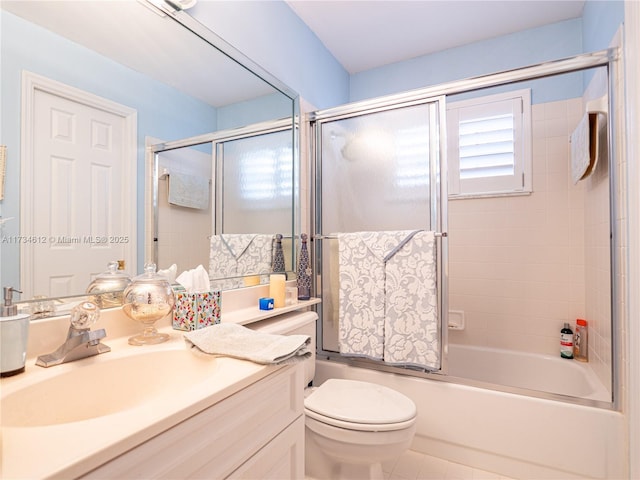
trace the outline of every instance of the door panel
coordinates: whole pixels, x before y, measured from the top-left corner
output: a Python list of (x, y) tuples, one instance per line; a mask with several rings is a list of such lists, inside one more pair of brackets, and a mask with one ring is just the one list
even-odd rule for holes
[(33, 295), (61, 296), (84, 291), (96, 274), (105, 271), (108, 261), (126, 259), (130, 256), (129, 227), (124, 221), (123, 209), (132, 207), (123, 200), (132, 193), (123, 191), (124, 177), (128, 171), (126, 167), (126, 122), (123, 116), (42, 90), (36, 90), (34, 94), (32, 135), (29, 140), (33, 154), (33, 174), (30, 182), (33, 196), (33, 208), (22, 215), (32, 215), (33, 234), (40, 240), (27, 247), (32, 249), (33, 267), (32, 281), (22, 279), (27, 297)]

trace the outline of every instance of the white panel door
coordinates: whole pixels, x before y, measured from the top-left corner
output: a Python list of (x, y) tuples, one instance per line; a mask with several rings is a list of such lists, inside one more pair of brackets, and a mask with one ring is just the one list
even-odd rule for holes
[[(108, 262), (114, 260), (132, 261), (135, 250), (135, 232), (131, 231), (131, 215), (135, 216), (135, 191), (131, 191), (130, 169), (126, 164), (131, 161), (128, 142), (130, 134), (126, 117), (50, 91), (35, 89), (33, 96), (33, 114), (29, 145), (32, 154), (31, 187), (31, 210), (22, 214), (32, 217), (24, 224), (30, 224), (35, 240), (27, 248), (31, 267), (26, 278), (21, 280), (27, 298), (33, 295), (59, 296), (83, 292), (97, 273), (105, 271)], [(126, 265), (128, 271), (135, 271), (135, 264)]]

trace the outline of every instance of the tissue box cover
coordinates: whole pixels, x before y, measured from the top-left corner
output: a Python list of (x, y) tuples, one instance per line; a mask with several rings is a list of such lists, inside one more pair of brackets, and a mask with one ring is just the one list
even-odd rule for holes
[(201, 328), (220, 323), (221, 317), (221, 291), (217, 290), (204, 293), (196, 294), (197, 322), (196, 328)]
[(172, 325), (174, 329), (190, 331), (195, 329), (196, 321), (196, 303), (195, 294), (193, 294), (182, 292), (177, 292), (175, 295), (176, 298), (175, 305), (173, 312), (173, 316)]
[(215, 324), (220, 323), (221, 311), (221, 290), (209, 291), (211, 292), (197, 293), (176, 292), (176, 303), (174, 308), (172, 325), (174, 329), (189, 331)]

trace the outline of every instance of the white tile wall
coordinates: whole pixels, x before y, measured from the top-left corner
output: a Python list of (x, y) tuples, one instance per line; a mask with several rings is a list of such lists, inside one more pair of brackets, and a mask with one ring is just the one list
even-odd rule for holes
[(529, 352), (558, 355), (559, 333), (565, 321), (575, 325), (576, 318), (586, 318), (594, 327), (592, 339), (595, 351), (606, 352), (593, 360), (605, 370), (610, 361), (607, 346), (607, 337), (610, 345), (610, 318), (604, 310), (609, 303), (606, 271), (608, 264), (604, 248), (608, 243), (608, 199), (606, 158), (602, 161), (592, 179), (574, 185), (570, 176), (570, 148), (568, 139), (584, 113), (583, 98), (533, 105), (533, 194), (525, 196), (453, 200), (449, 204), (449, 265), (450, 309), (465, 311), (466, 329), (462, 331), (450, 331), (450, 342), (520, 350)]
[(201, 265), (207, 270), (209, 269), (209, 247), (212, 225), (211, 204), (207, 210), (195, 209), (175, 206), (168, 203), (167, 180), (159, 180), (158, 196), (159, 215), (158, 224), (158, 269), (165, 269), (176, 263), (178, 274)]

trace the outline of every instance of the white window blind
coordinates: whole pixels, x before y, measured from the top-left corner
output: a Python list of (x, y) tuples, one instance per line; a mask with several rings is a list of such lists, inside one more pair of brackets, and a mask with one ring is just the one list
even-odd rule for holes
[(290, 208), (293, 183), (293, 166), (291, 160), (292, 152), (290, 131), (279, 131), (227, 141), (222, 146), (222, 154), (224, 169), (225, 188), (223, 191), (225, 206), (233, 204), (235, 208), (246, 210), (258, 210)]
[(251, 201), (257, 201), (274, 200), (282, 198), (289, 200), (291, 196), (292, 182), (291, 147), (276, 147), (244, 152), (240, 159), (241, 181), (241, 194), (244, 199)]
[(450, 196), (480, 196), (530, 192), (530, 168), (531, 163), (530, 142), (530, 94), (528, 89), (504, 94), (487, 96), (450, 104), (447, 108), (447, 115), (450, 192)]
[(398, 164), (395, 176), (395, 182), (398, 193), (403, 192), (405, 196), (413, 199), (422, 198), (428, 193), (429, 175), (429, 133), (428, 126), (422, 125), (418, 127), (402, 129), (398, 131), (397, 139), (396, 154)]

